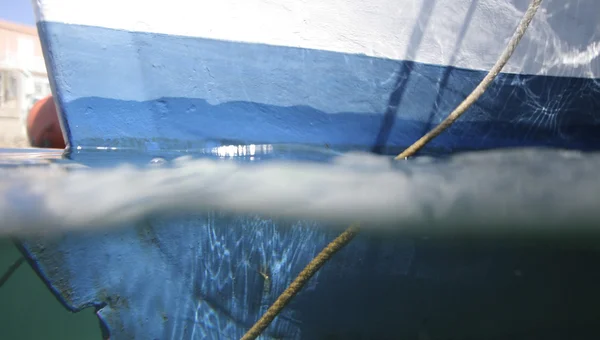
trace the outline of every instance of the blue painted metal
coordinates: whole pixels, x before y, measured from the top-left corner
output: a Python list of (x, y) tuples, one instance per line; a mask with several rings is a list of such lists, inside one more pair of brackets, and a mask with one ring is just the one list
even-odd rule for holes
[[(345, 148), (396, 150), (408, 146), (436, 124), (467, 96), (484, 76), (484, 72), (363, 56), (314, 50), (125, 31), (103, 28), (41, 22), (38, 26), (46, 46), (51, 46), (48, 64), (72, 148), (110, 146), (150, 151), (179, 149), (190, 150), (225, 145), (296, 143)], [(599, 80), (578, 78), (501, 74), (479, 101), (451, 128), (432, 142), (430, 148), (455, 149), (481, 149), (511, 146), (547, 146), (595, 149), (600, 147), (598, 104)], [(253, 101), (239, 101), (241, 97), (254, 97)], [(297, 105), (299, 98), (304, 98), (307, 105)]]

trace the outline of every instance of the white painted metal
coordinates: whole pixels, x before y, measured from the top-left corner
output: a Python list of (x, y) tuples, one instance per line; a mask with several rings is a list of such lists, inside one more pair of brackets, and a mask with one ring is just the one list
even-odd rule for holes
[[(176, 0), (165, 1), (123, 0), (84, 1), (78, 0), (34, 0), (38, 20), (137, 31), (316, 49), (451, 66), (479, 70), (489, 70), (513, 32), (527, 5), (529, 0), (298, 0), (226, 0), (210, 1)], [(595, 78), (600, 78), (600, 21), (596, 18), (600, 12), (600, 2), (593, 0), (562, 1), (546, 0), (505, 71), (509, 73)]]

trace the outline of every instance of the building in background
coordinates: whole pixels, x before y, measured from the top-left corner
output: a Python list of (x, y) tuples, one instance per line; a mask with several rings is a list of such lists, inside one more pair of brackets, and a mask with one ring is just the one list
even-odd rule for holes
[(36, 27), (23, 25), (0, 20), (0, 119), (19, 119), (23, 128), (27, 113), (35, 102), (51, 93), (41, 46)]

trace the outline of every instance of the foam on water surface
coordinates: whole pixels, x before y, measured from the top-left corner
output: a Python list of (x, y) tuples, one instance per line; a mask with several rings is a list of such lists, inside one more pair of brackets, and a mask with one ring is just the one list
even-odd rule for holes
[(202, 157), (179, 157), (173, 154), (155, 158), (151, 155), (114, 153), (115, 157), (78, 156), (79, 162), (54, 161), (41, 168), (6, 155), (0, 161), (2, 175), (0, 182), (0, 233), (23, 233), (63, 229), (104, 228), (140, 220), (152, 215), (204, 212), (214, 210), (236, 213), (255, 213), (273, 217), (302, 218), (339, 225), (361, 221), (365, 228), (382, 228), (400, 230), (424, 228), (440, 231), (464, 230), (488, 232), (499, 226), (512, 232), (536, 230), (545, 233), (557, 228), (566, 231), (564, 226), (576, 220), (583, 227), (592, 227), (600, 218), (598, 211), (600, 187), (597, 177), (600, 154), (570, 151), (531, 149), (466, 153), (443, 159), (422, 157), (406, 162), (395, 162), (390, 157), (361, 153), (339, 153), (329, 150), (268, 146), (238, 146), (206, 152)]

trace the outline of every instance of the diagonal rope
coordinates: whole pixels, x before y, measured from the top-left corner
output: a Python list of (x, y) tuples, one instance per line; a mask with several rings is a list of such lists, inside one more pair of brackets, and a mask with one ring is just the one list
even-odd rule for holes
[[(495, 64), (486, 76), (465, 100), (453, 111), (449, 114), (447, 118), (400, 154), (395, 157), (396, 160), (406, 158), (413, 155), (430, 141), (455, 122), (486, 90), (508, 61), (521, 40), (540, 5), (543, 0), (532, 0), (528, 8), (505, 49)], [(252, 340), (257, 338), (270, 324), (281, 311), (302, 288), (306, 283), (332, 256), (350, 242), (358, 232), (358, 224), (353, 224), (329, 244), (308, 264), (265, 313), (240, 340)]]
[(533, 0), (530, 4), (527, 10), (505, 49), (495, 64), (485, 77), (463, 102), (462, 102), (439, 124), (397, 156), (394, 158), (397, 160), (406, 158), (413, 155), (455, 122), (487, 89), (509, 60), (521, 40), (540, 5), (543, 0)]
[(303, 287), (310, 279), (333, 255), (347, 244), (354, 238), (358, 231), (358, 224), (353, 224), (328, 245), (303, 269), (286, 289), (269, 308), (261, 318), (241, 339), (248, 340), (257, 338), (269, 325), (272, 321), (291, 300)]
[(6, 271), (0, 278), (0, 288), (9, 280), (16, 271), (23, 263), (25, 260), (23, 256), (21, 256), (14, 262), (9, 267)]

